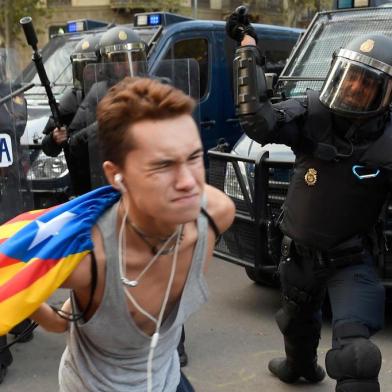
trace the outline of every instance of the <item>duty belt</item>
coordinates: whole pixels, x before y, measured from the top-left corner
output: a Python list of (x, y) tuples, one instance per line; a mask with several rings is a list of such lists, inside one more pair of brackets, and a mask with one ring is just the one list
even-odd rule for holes
[(367, 250), (364, 239), (360, 237), (347, 241), (329, 251), (322, 251), (315, 248), (305, 246), (298, 243), (293, 240), (288, 236), (284, 236), (282, 242), (282, 256), (285, 258), (289, 257), (293, 252), (304, 258), (314, 260), (320, 267), (339, 268), (362, 263)]

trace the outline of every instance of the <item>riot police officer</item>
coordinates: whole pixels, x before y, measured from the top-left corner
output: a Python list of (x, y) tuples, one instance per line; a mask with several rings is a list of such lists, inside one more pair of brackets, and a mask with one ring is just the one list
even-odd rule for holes
[(78, 156), (79, 161), (70, 156), (68, 141), (68, 128), (86, 94), (85, 87), (90, 84), (84, 79), (89, 76), (83, 73), (87, 65), (98, 63), (100, 59), (99, 52), (97, 51), (100, 34), (86, 36), (78, 43), (70, 57), (72, 66), (73, 78), (73, 87), (66, 90), (59, 104), (59, 109), (62, 121), (64, 126), (60, 129), (55, 126), (53, 117), (50, 117), (43, 132), (46, 135), (42, 142), (42, 148), (46, 155), (53, 156), (58, 156), (63, 149), (69, 172), (72, 186), (71, 195), (80, 195), (90, 190), (90, 184), (86, 182), (84, 172), (89, 170), (89, 164), (87, 156)]
[(135, 31), (128, 27), (120, 25), (112, 28), (102, 34), (98, 47), (99, 52), (102, 59), (102, 66), (95, 71), (101, 75), (95, 75), (98, 82), (92, 85), (90, 90), (86, 97), (80, 106), (69, 128), (70, 139), (69, 140), (71, 152), (76, 162), (89, 156), (89, 164), (83, 171), (84, 183), (93, 188), (103, 185), (104, 181), (96, 135), (97, 127), (95, 114), (97, 105), (100, 100), (106, 93), (109, 88), (127, 76), (145, 75), (147, 71), (146, 49), (146, 45)]
[(239, 18), (238, 13), (231, 16), (227, 24), (227, 33), (241, 44), (234, 59), (236, 105), (242, 126), (247, 135), (261, 144), (280, 143), (290, 146), (296, 155), (294, 172), (283, 209), (284, 216), (280, 226), (283, 234), (281, 263), (279, 267), (282, 291), (282, 307), (276, 315), (277, 323), (284, 337), (286, 357), (269, 361), (269, 370), (283, 382), (292, 383), (302, 377), (311, 383), (319, 382), (326, 376), (323, 368), (317, 364), (317, 351), (321, 328), (321, 308), (326, 292), (329, 293), (333, 318), (332, 323), (333, 335), (332, 348), (326, 355), (326, 369), (330, 377), (336, 380), (336, 392), (376, 392), (380, 390), (378, 376), (382, 361), (380, 350), (369, 338), (382, 327), (384, 314), (384, 291), (374, 267), (374, 251), (377, 247), (375, 228), (391, 187), (392, 173), (392, 124), (390, 116), (390, 105), (392, 98), (392, 38), (374, 34), (357, 37), (335, 55), (321, 92), (307, 90), (305, 102), (293, 99), (274, 104), (269, 101), (261, 55), (255, 45), (255, 35), (247, 17)]
[[(28, 203), (29, 191), (24, 176), (24, 160), (25, 158), (21, 152), (20, 141), (25, 129), (27, 118), (27, 105), (23, 94), (13, 94), (13, 90), (19, 89), (20, 85), (15, 85), (11, 80), (7, 78), (7, 68), (10, 68), (7, 57), (6, 49), (0, 48), (0, 98), (4, 98), (7, 100), (0, 105), (0, 134), (5, 134), (10, 138), (12, 146), (12, 152), (7, 152), (7, 156), (12, 154), (13, 162), (9, 167), (0, 167), (0, 225), (12, 218), (19, 213), (29, 207)], [(13, 358), (7, 343), (7, 335), (0, 336), (0, 384), (2, 383), (7, 372), (7, 368), (11, 365)], [(33, 338), (32, 330), (28, 331), (28, 329), (31, 325), (31, 321), (27, 318), (9, 332), (18, 338), (18, 342), (27, 342)], [(20, 192), (23, 185), (25, 192)]]

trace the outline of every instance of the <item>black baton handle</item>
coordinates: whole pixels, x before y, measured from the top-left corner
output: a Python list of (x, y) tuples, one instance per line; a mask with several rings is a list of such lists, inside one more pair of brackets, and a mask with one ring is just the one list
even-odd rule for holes
[(48, 101), (56, 127), (61, 128), (63, 124), (60, 119), (60, 114), (59, 109), (57, 103), (50, 86), (46, 71), (43, 64), (42, 57), (38, 50), (37, 45), (38, 41), (31, 17), (27, 16), (20, 19), (20, 23), (22, 27), (26, 37), (27, 43), (32, 47), (33, 51), (33, 55), (32, 60), (34, 61), (38, 75), (42, 85), (44, 86), (48, 99)]

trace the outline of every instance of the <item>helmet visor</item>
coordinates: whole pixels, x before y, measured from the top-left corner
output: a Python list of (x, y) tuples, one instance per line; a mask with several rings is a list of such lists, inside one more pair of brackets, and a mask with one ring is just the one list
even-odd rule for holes
[(369, 66), (345, 58), (337, 57), (330, 70), (326, 80), (321, 90), (320, 96), (320, 100), (325, 106), (341, 115), (352, 116), (365, 116), (375, 114), (385, 109), (390, 104), (392, 89), (392, 80), (390, 76)]
[(84, 72), (86, 65), (95, 63), (96, 62), (90, 59), (73, 59), (72, 61), (73, 83), (75, 88), (78, 89), (83, 90), (83, 87), (85, 82), (84, 77), (85, 79), (85, 74)]
[(117, 77), (133, 76), (139, 76), (147, 74), (147, 64), (146, 60), (145, 53), (139, 50), (137, 51), (111, 52), (102, 54), (103, 62), (108, 63), (114, 63), (118, 64), (115, 68), (115, 72)]

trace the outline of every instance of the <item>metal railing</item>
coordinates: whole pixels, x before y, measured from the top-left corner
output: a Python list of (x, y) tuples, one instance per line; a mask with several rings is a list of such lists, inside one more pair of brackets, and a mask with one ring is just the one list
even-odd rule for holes
[[(271, 256), (271, 240), (268, 230), (268, 226), (277, 220), (282, 211), (282, 206), (286, 197), (293, 171), (293, 163), (274, 160), (269, 158), (267, 153), (265, 152), (255, 159), (210, 150), (208, 154), (210, 163), (209, 170), (209, 183), (229, 195), (236, 205), (236, 215), (233, 225), (225, 232), (215, 248), (214, 254), (221, 259), (246, 267), (267, 271), (276, 269), (277, 263)], [(379, 239), (379, 254), (377, 258), (378, 269), (383, 283), (386, 287), (392, 287), (392, 204), (390, 200), (381, 217)]]
[(289, 184), (292, 163), (275, 161), (270, 159), (267, 152), (262, 153), (255, 159), (210, 150), (208, 154), (209, 160), (209, 183), (229, 195), (236, 205), (236, 214), (234, 223), (223, 235), (215, 249), (215, 255), (225, 260), (242, 266), (260, 269), (271, 269), (276, 268), (276, 261), (271, 258), (270, 240), (268, 231), (269, 226), (279, 215)]

